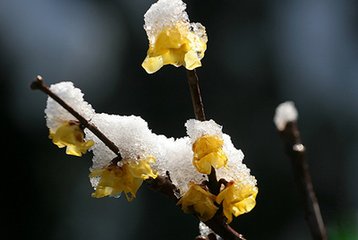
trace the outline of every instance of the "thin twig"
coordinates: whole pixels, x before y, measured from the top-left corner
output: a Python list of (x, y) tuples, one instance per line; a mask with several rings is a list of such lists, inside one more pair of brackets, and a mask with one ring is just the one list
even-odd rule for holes
[(196, 119), (201, 121), (205, 121), (206, 120), (204, 110), (204, 108), (201, 95), (199, 84), (199, 80), (197, 75), (195, 69), (193, 70), (187, 70), (187, 77), (190, 91), (192, 100), (193, 107)]
[(321, 214), (320, 209), (313, 186), (306, 158), (306, 154), (305, 148), (301, 141), (300, 137), (300, 133), (297, 126), (297, 122), (289, 122), (283, 131), (280, 131), (280, 134), (284, 142), (285, 146), (286, 154), (290, 157), (292, 164), (295, 177), (297, 185), (304, 203), (305, 215), (306, 220), (309, 226), (313, 239), (318, 240), (327, 240), (327, 235), (326, 230)]
[(233, 229), (230, 225), (226, 223), (226, 221), (221, 212), (218, 211), (213, 218), (205, 222), (204, 223), (212, 230), (221, 237), (226, 240), (246, 240), (242, 234), (240, 234)]
[(152, 177), (145, 181), (148, 185), (150, 189), (156, 192), (160, 192), (165, 195), (176, 203), (179, 199), (177, 196), (178, 196), (180, 192), (178, 188), (173, 184), (167, 172), (167, 176), (157, 176), (154, 180)]
[(65, 102), (57, 95), (53, 92), (51, 91), (47, 85), (46, 86), (42, 77), (38, 75), (35, 81), (33, 81), (31, 85), (31, 89), (36, 90), (40, 90), (45, 93), (59, 104), (74, 116), (80, 123), (82, 125), (87, 128), (95, 135), (111, 150), (117, 155), (116, 160), (117, 161), (121, 159), (122, 159), (117, 146), (102, 133), (96, 126), (92, 124), (87, 120), (80, 114)]

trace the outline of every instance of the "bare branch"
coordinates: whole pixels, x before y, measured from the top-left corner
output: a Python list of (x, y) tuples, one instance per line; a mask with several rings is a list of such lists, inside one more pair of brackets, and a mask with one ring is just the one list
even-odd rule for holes
[(284, 130), (279, 132), (285, 145), (285, 149), (286, 153), (291, 160), (295, 177), (296, 182), (300, 193), (303, 200), (305, 212), (305, 217), (310, 229), (313, 239), (318, 240), (327, 240), (327, 235), (326, 230), (321, 214), (320, 209), (313, 186), (306, 157), (306, 153), (304, 145), (301, 143), (300, 134), (297, 125), (297, 121), (293, 122), (288, 122)]

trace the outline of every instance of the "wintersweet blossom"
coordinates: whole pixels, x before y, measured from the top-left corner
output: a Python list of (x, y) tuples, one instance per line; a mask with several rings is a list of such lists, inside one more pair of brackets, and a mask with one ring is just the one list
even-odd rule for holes
[(136, 194), (141, 185), (143, 181), (149, 178), (156, 178), (157, 174), (153, 171), (150, 165), (156, 161), (153, 157), (146, 157), (148, 158), (137, 161), (124, 161), (126, 162), (120, 165), (112, 164), (105, 168), (99, 169), (95, 169), (90, 173), (90, 178), (99, 178), (99, 181), (92, 196), (96, 198), (101, 198), (107, 196), (118, 197), (123, 192), (124, 192), (128, 201), (132, 201), (136, 196)]
[(194, 213), (198, 216), (200, 220), (205, 222), (213, 217), (218, 209), (214, 202), (215, 202), (215, 196), (205, 189), (200, 185), (192, 183), (189, 183), (190, 186), (189, 189), (182, 197), (178, 202), (177, 205), (181, 205), (182, 210), (186, 213)]
[(224, 151), (223, 152), (223, 147), (224, 141), (217, 136), (213, 135), (204, 135), (195, 141), (192, 148), (194, 153), (193, 164), (200, 173), (207, 174), (211, 174), (211, 167), (218, 168), (222, 168), (220, 167), (226, 166), (228, 159)]
[(53, 143), (60, 148), (66, 147), (66, 154), (71, 155), (78, 156), (82, 156), (82, 154), (86, 153), (88, 149), (94, 145), (94, 143), (92, 140), (84, 141), (84, 134), (83, 130), (80, 126), (79, 122), (73, 121), (67, 121), (60, 126), (56, 131), (50, 131), (49, 139), (52, 139)]
[(183, 66), (189, 70), (191, 70), (201, 66), (201, 60), (204, 56), (204, 53), (206, 49), (207, 38), (204, 25), (203, 27), (200, 23), (190, 23), (187, 13), (185, 11), (186, 5), (180, 0), (160, 0), (151, 6), (144, 16), (145, 18), (145, 23), (144, 27), (147, 33), (149, 41), (149, 48), (145, 59), (142, 64), (142, 67), (149, 73), (153, 73), (159, 70), (164, 65), (170, 64), (176, 66)]
[(223, 190), (217, 195), (216, 201), (218, 204), (223, 203), (223, 208), (224, 214), (227, 219), (227, 222), (229, 223), (233, 220), (232, 214), (236, 217), (242, 214), (246, 213), (250, 211), (255, 207), (256, 203), (256, 196), (258, 192), (258, 188), (254, 186), (238, 184), (232, 181), (227, 184), (224, 190)]

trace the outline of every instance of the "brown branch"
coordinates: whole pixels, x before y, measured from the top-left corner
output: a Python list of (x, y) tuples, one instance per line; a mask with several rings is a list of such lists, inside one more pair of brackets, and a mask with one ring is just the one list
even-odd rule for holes
[(167, 176), (158, 176), (155, 179), (151, 178), (145, 181), (148, 185), (150, 189), (156, 192), (160, 192), (165, 195), (176, 203), (179, 199), (177, 196), (178, 196), (180, 192), (178, 188), (172, 183), (168, 172), (167, 171)]
[(320, 209), (313, 186), (306, 157), (306, 153), (304, 145), (301, 143), (300, 134), (297, 126), (297, 122), (289, 122), (283, 131), (280, 131), (280, 134), (285, 145), (285, 149), (286, 153), (291, 160), (293, 168), (295, 179), (304, 204), (305, 214), (305, 218), (309, 226), (313, 239), (318, 240), (327, 240), (327, 235), (326, 230), (321, 214)]
[(233, 229), (230, 225), (226, 223), (226, 219), (222, 216), (222, 211), (218, 211), (213, 218), (205, 222), (204, 222), (208, 227), (225, 240), (246, 240), (242, 234), (240, 234)]
[(92, 124), (65, 102), (57, 95), (49, 89), (49, 88), (44, 82), (42, 77), (38, 75), (35, 81), (33, 81), (31, 85), (31, 89), (36, 90), (40, 90), (56, 101), (59, 104), (69, 112), (76, 118), (77, 118), (81, 125), (82, 125), (87, 128), (95, 135), (111, 150), (117, 155), (116, 160), (117, 161), (121, 159), (122, 159), (117, 146), (102, 133), (96, 126)]
[(199, 80), (197, 75), (195, 69), (193, 70), (187, 70), (187, 77), (193, 106), (195, 117), (197, 120), (204, 121), (206, 120), (204, 110), (204, 108), (201, 95), (199, 84)]

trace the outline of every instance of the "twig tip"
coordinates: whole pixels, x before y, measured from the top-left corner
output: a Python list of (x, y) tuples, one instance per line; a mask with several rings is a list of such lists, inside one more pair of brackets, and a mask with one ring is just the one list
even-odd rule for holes
[(43, 84), (43, 77), (39, 75), (37, 75), (35, 79), (36, 80), (32, 82), (30, 86), (32, 90), (35, 90), (40, 89)]
[(37, 75), (36, 78), (37, 81), (43, 81), (43, 77), (41, 75)]

